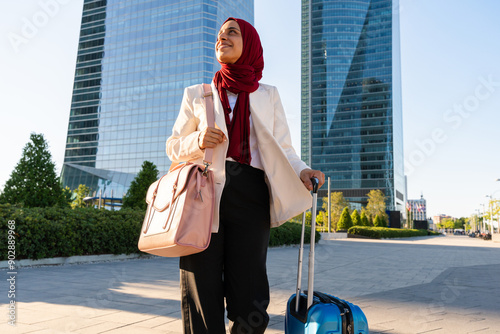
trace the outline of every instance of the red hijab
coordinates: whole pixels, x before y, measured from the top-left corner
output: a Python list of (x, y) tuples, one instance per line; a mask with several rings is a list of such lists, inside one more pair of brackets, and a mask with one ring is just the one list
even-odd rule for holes
[[(259, 36), (254, 27), (249, 23), (243, 20), (230, 17), (224, 23), (228, 21), (233, 20), (239, 24), (243, 41), (243, 47), (242, 54), (238, 60), (233, 64), (220, 63), (222, 68), (216, 73), (213, 80), (218, 92), (224, 110), (226, 123), (229, 136), (229, 145), (227, 156), (233, 158), (235, 161), (246, 164), (250, 164), (251, 160), (251, 155), (249, 142), (250, 132), (250, 113), (249, 94), (257, 90), (259, 86), (259, 81), (262, 77), (262, 71), (264, 67), (263, 51)], [(238, 95), (234, 110), (231, 110), (226, 90)], [(229, 114), (233, 112), (232, 122), (230, 121)]]

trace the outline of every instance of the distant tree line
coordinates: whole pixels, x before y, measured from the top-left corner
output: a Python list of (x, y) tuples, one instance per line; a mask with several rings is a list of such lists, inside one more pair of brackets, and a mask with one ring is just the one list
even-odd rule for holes
[[(381, 190), (371, 190), (368, 194), (368, 201), (366, 206), (362, 207), (360, 212), (351, 205), (345, 198), (342, 192), (331, 192), (331, 228), (335, 231), (346, 231), (353, 226), (368, 226), (387, 227), (388, 223), (388, 217), (386, 211), (386, 197)], [(322, 208), (325, 211), (319, 211), (317, 221), (321, 226), (327, 226), (328, 222), (328, 198), (324, 196)]]

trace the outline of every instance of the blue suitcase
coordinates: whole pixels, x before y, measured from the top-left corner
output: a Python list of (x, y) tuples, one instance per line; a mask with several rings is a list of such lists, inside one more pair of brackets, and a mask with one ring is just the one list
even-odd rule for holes
[(318, 183), (317, 179), (313, 179), (313, 201), (311, 231), (311, 243), (309, 255), (308, 290), (301, 292), (302, 265), (305, 225), (305, 211), (303, 215), (302, 233), (299, 253), (297, 283), (297, 288), (296, 293), (291, 296), (288, 301), (285, 322), (285, 334), (319, 333), (332, 334), (336, 333), (347, 334), (368, 334), (369, 332), (367, 319), (361, 309), (357, 306), (334, 296), (315, 291), (313, 290), (314, 280), (314, 257), (317, 196)]

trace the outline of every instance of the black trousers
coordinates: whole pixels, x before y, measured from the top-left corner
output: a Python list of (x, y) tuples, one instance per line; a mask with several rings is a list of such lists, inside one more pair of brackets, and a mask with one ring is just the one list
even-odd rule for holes
[(226, 161), (226, 181), (220, 205), (220, 224), (218, 233), (212, 233), (210, 245), (205, 251), (180, 258), (180, 275), (182, 318), (184, 325), (184, 333), (200, 334), (204, 333), (217, 334), (226, 332), (224, 318), (225, 307), (224, 298), (227, 306), (227, 317), (230, 322), (230, 333), (264, 333), (269, 320), (266, 310), (269, 303), (269, 287), (266, 269), (267, 250), (269, 241), (270, 225), (269, 191), (264, 179), (264, 172), (247, 165)]

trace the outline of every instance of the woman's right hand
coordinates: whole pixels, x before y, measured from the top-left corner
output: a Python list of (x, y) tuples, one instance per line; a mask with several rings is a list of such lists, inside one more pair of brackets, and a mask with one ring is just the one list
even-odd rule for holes
[(223, 131), (219, 129), (215, 128), (207, 127), (206, 129), (200, 132), (198, 139), (198, 144), (199, 146), (202, 150), (206, 148), (213, 148), (224, 141), (225, 141), (225, 135)]

